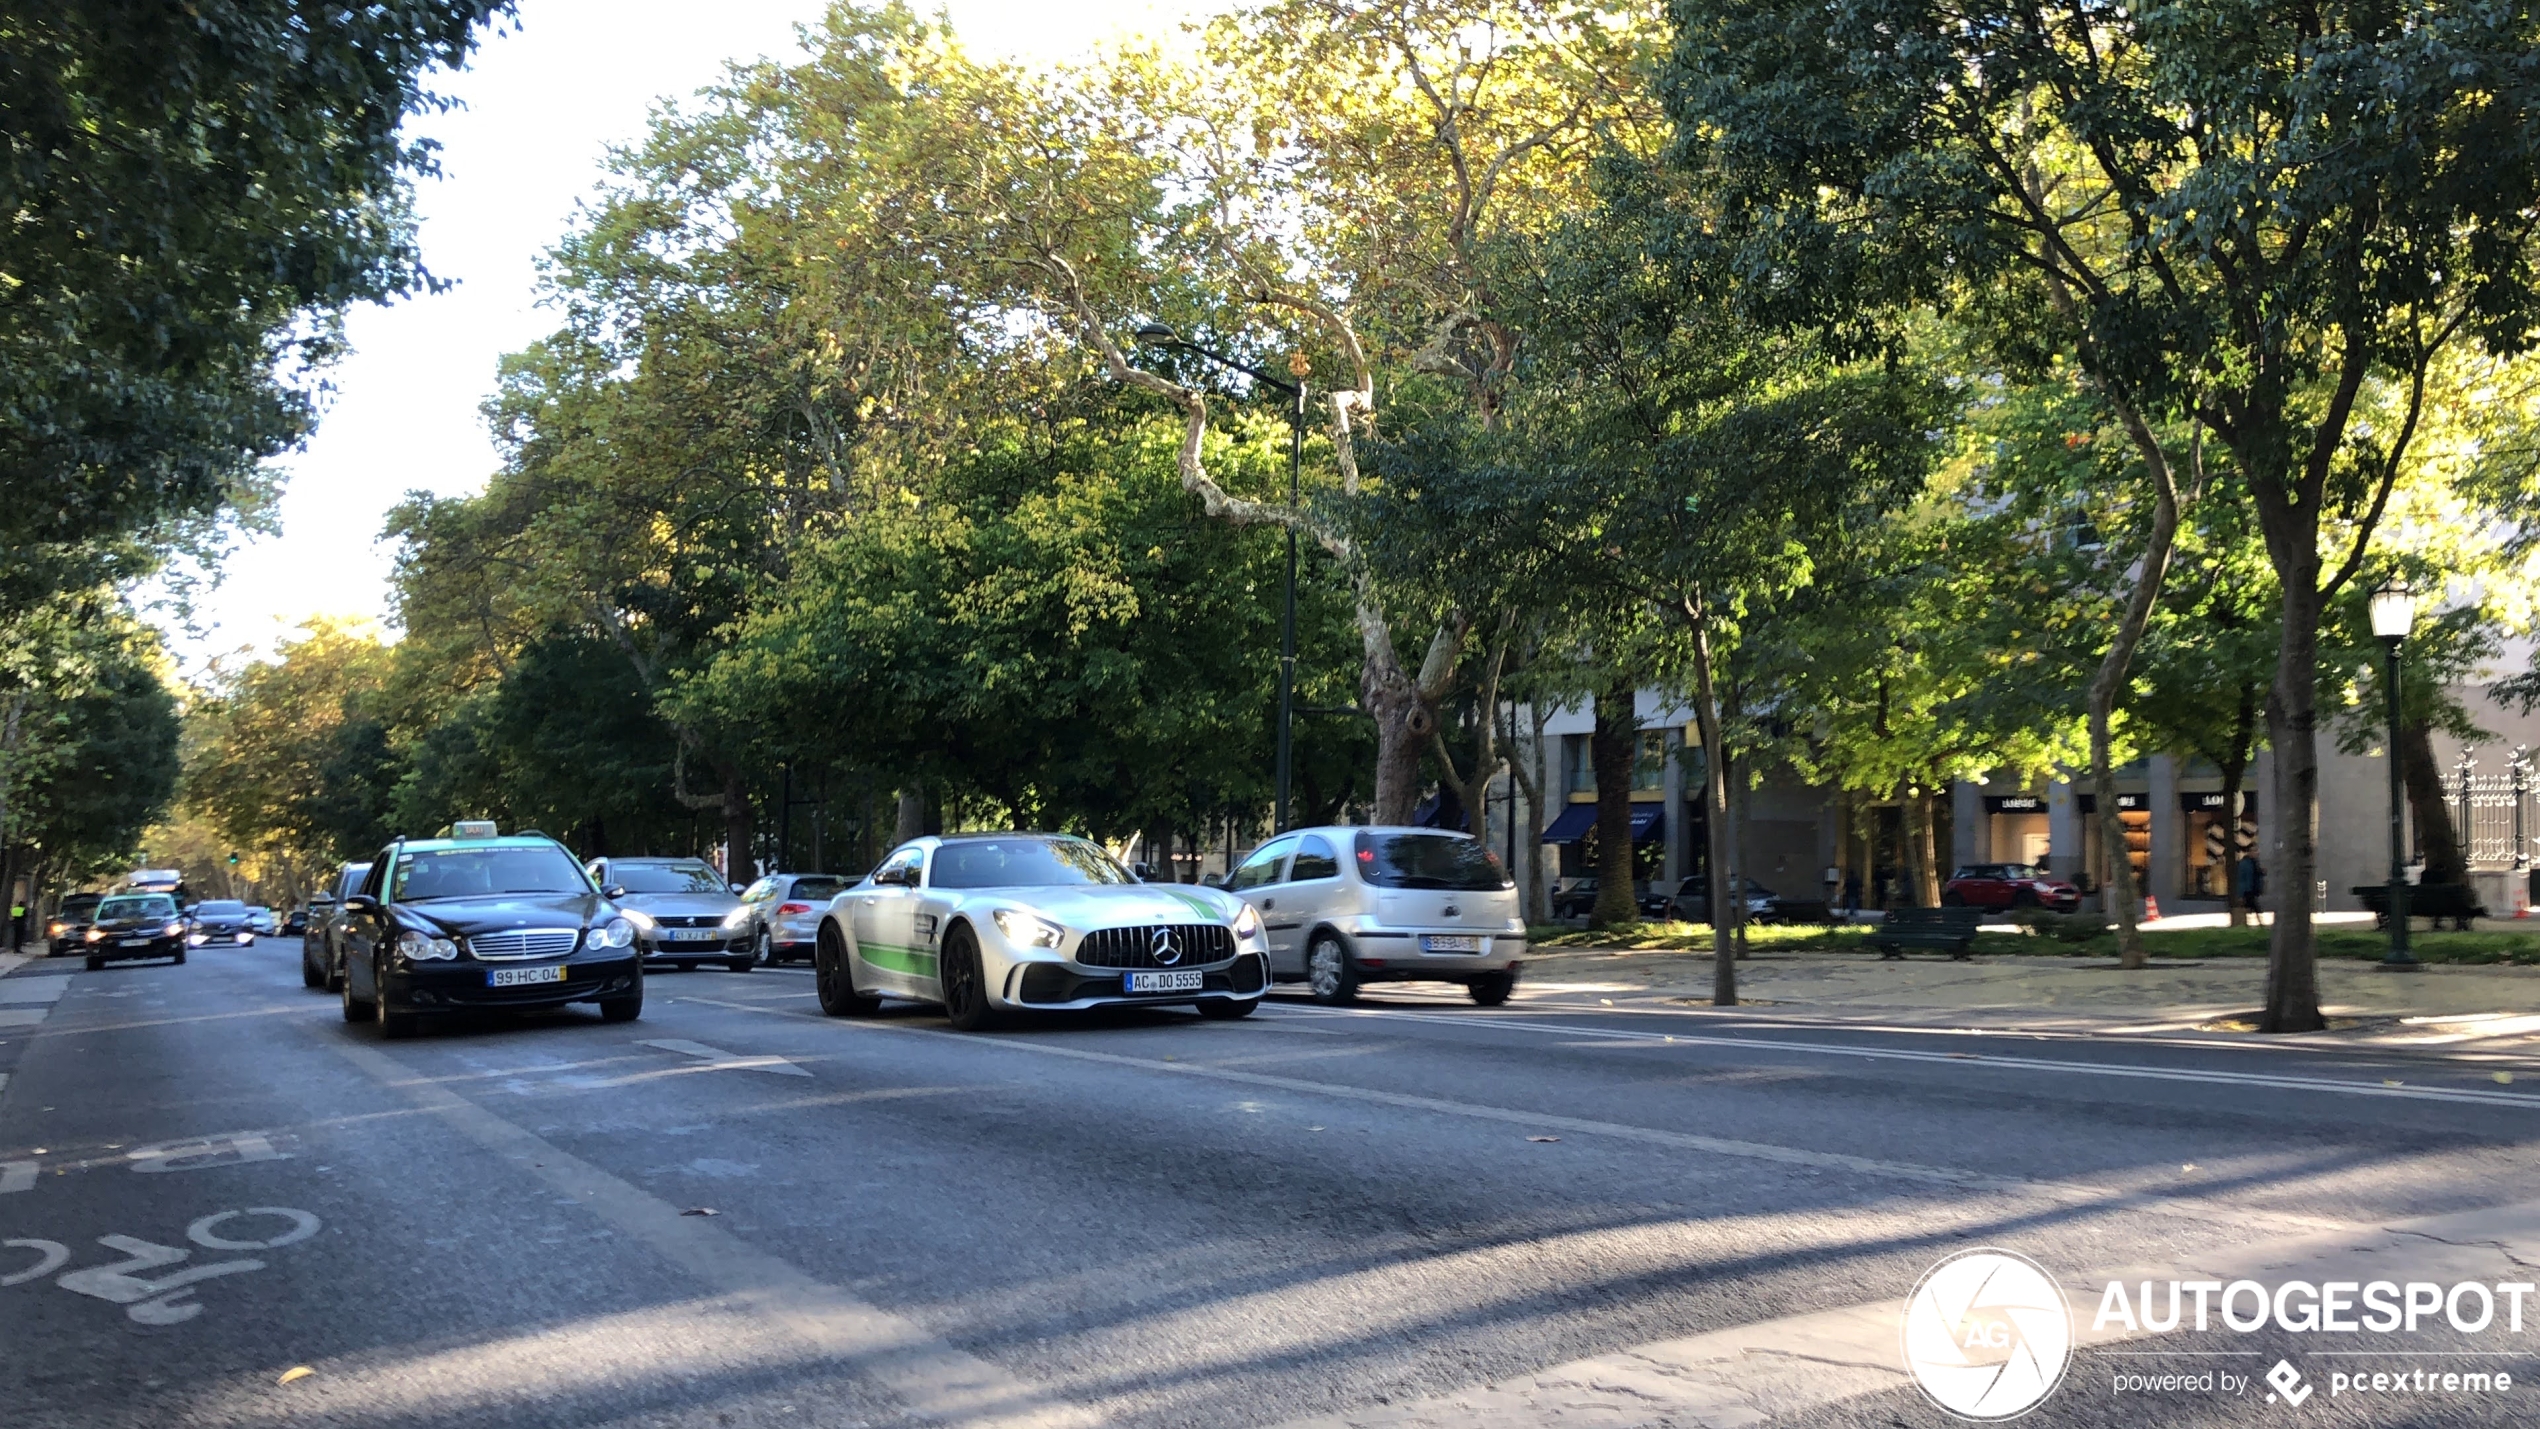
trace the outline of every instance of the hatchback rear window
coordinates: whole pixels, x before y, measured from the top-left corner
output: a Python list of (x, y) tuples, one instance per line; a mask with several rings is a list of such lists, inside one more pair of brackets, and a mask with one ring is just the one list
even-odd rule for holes
[(807, 876), (794, 879), (791, 888), (790, 898), (801, 900), (828, 900), (843, 892), (850, 880), (842, 877), (817, 877)]
[(1447, 834), (1361, 833), (1355, 837), (1355, 858), (1361, 877), (1375, 887), (1469, 891), (1506, 889), (1514, 886), (1494, 854), (1471, 837)]

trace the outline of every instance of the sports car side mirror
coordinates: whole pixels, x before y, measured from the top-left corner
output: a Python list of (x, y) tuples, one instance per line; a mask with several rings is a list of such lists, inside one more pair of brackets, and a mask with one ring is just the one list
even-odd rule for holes
[(623, 885), (615, 884), (610, 884), (602, 887), (601, 892), (603, 897), (613, 900), (619, 899), (626, 896), (627, 891)]

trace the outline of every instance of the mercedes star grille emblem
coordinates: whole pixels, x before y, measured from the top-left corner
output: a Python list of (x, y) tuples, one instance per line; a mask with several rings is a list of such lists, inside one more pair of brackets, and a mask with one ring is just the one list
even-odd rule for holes
[(1158, 925), (1153, 931), (1151, 942), (1151, 954), (1155, 963), (1161, 966), (1170, 966), (1177, 963), (1182, 956), (1183, 951), (1173, 929), (1167, 925)]

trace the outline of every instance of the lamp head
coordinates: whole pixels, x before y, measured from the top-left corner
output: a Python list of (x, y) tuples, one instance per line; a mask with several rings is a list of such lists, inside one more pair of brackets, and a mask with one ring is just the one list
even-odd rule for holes
[(2381, 639), (2395, 641), (2405, 638), (2410, 632), (2416, 613), (2416, 593), (2403, 577), (2395, 576), (2372, 592), (2370, 599), (2370, 623), (2374, 635)]
[(1136, 340), (1141, 346), (1154, 347), (1170, 346), (1179, 341), (1172, 328), (1159, 322), (1150, 321), (1140, 325), (1135, 331)]

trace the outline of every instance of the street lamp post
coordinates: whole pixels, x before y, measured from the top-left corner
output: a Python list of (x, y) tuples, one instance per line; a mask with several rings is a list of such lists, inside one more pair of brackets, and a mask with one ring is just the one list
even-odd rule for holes
[[(1286, 568), (1281, 630), (1278, 713), (1276, 727), (1274, 833), (1290, 827), (1296, 600), (1298, 549), (1296, 529), (1292, 523), (1286, 527)], [(1229, 370), (1238, 371), (1290, 398), (1291, 457), (1287, 500), (1292, 513), (1299, 505), (1302, 439), (1306, 418), (1306, 391), (1303, 380), (1309, 373), (1302, 353), (1290, 357), (1290, 368), (1295, 381), (1285, 380), (1211, 349), (1183, 340), (1167, 325), (1152, 322), (1139, 326), (1136, 335), (1140, 345), (1192, 353)]]
[(2404, 831), (2404, 793), (2400, 749), (2401, 719), (2400, 652), (2415, 617), (2415, 593), (2402, 577), (2394, 577), (2373, 592), (2370, 601), (2370, 621), (2373, 634), (2384, 642), (2386, 655), (2385, 678), (2387, 713), (2386, 755), (2389, 769), (2389, 816), (2390, 861), (2387, 897), (2391, 930), (2390, 947), (2381, 966), (2392, 969), (2411, 969), (2421, 966), (2410, 951)]

